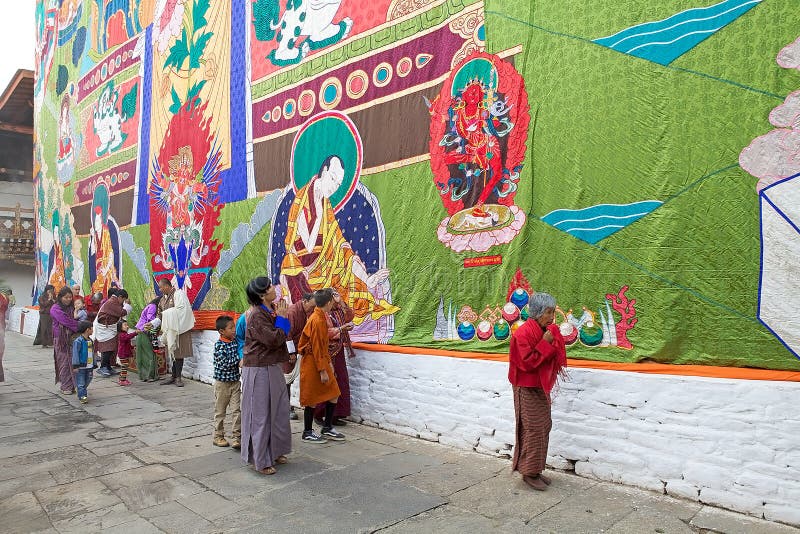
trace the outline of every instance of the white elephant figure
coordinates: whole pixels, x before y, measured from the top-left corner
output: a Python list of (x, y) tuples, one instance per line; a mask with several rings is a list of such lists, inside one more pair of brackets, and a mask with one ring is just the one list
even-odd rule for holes
[(115, 151), (121, 147), (128, 135), (122, 132), (122, 117), (117, 108), (117, 102), (119, 97), (112, 80), (103, 90), (94, 111), (93, 118), (93, 126), (94, 132), (99, 141), (99, 145), (96, 151), (96, 156), (100, 157), (107, 153)]
[(312, 50), (320, 49), (335, 44), (348, 36), (354, 22), (347, 16), (334, 25), (333, 20), (342, 4), (341, 0), (287, 0), (283, 15), (279, 17), (280, 11), (279, 0), (257, 0), (254, 4), (253, 16), (257, 40), (270, 41), (277, 39), (278, 48), (269, 53), (268, 58), (275, 66), (284, 66), (299, 63)]

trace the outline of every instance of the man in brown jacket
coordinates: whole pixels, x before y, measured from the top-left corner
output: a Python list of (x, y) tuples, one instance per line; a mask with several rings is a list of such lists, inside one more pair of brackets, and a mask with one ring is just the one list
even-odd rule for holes
[[(174, 384), (179, 387), (183, 387), (182, 376), (183, 363), (185, 358), (192, 357), (193, 352), (192, 345), (191, 330), (179, 335), (178, 340), (178, 349), (171, 355), (173, 359), (171, 376), (161, 382), (160, 385), (165, 385)], [(145, 330), (156, 329), (160, 328), (162, 321), (164, 311), (175, 306), (175, 289), (168, 278), (161, 278), (158, 283), (159, 289), (163, 295), (157, 306), (157, 313), (156, 318), (145, 326)]]

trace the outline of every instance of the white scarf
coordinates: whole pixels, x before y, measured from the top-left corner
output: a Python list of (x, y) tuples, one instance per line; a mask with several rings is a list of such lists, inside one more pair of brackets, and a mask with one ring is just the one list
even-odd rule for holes
[[(104, 342), (112, 340), (117, 336), (118, 332), (117, 324), (108, 325), (100, 324), (96, 317), (93, 323), (93, 333), (92, 338), (98, 342)], [(127, 303), (123, 303), (123, 308), (125, 312), (125, 317), (131, 310), (131, 305)]]
[(175, 289), (173, 296), (173, 307), (166, 309), (162, 311), (161, 333), (160, 340), (170, 356), (174, 355), (178, 347), (178, 339), (180, 335), (191, 330), (194, 326), (195, 322), (191, 304), (185, 292), (180, 289)]
[(97, 319), (95, 319), (93, 325), (93, 335), (94, 339), (98, 342), (104, 342), (109, 341), (115, 338), (118, 333), (117, 328), (117, 324), (115, 323), (111, 325), (106, 325), (99, 323)]

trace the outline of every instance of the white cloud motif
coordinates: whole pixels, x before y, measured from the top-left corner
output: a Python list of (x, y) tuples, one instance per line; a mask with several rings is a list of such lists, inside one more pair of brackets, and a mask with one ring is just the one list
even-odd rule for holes
[[(773, 183), (800, 173), (800, 89), (789, 94), (782, 104), (773, 109), (769, 116), (769, 121), (776, 129), (756, 138), (740, 153), (739, 164), (742, 169), (759, 179), (756, 188), (759, 192)], [(777, 62), (781, 67), (800, 70), (800, 37), (792, 43), (783, 48), (777, 56)]]
[(796, 129), (800, 128), (800, 90), (791, 93), (785, 100), (784, 103), (773, 109), (769, 116), (770, 123), (779, 128), (789, 128)]
[(781, 67), (791, 69), (796, 69), (800, 70), (800, 36), (797, 40), (783, 48), (779, 53), (777, 57), (777, 62)]
[(760, 191), (766, 187), (784, 178), (800, 173), (800, 129), (777, 129), (755, 139), (750, 145), (741, 152), (739, 159), (740, 166), (746, 171), (759, 179), (756, 189)]

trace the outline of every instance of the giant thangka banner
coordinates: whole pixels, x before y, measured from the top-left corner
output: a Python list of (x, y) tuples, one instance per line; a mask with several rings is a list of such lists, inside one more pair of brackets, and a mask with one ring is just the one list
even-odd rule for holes
[(39, 0), (36, 4), (35, 165), (38, 221), (37, 288), (81, 282), (85, 291), (106, 291), (114, 284), (127, 287), (138, 310), (155, 294), (157, 280), (167, 278), (186, 290), (196, 310), (244, 310), (244, 283), (258, 273), (268, 274), (291, 302), (308, 290), (334, 286), (355, 311), (355, 340), (477, 353), (506, 353), (510, 335), (528, 318), (528, 299), (537, 291), (551, 292), (560, 303), (555, 315), (573, 359), (800, 369), (800, 36), (793, 7), (779, 0), (549, 1), (400, 0), (295, 2), (286, 0)]

